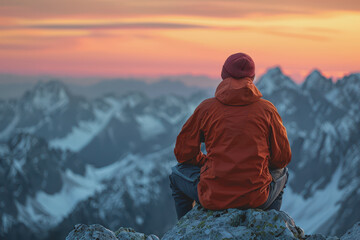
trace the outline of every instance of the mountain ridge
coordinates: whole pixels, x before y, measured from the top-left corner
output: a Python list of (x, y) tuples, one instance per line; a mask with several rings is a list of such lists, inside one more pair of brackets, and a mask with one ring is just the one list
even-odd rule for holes
[[(183, 124), (202, 100), (214, 94), (207, 91), (197, 91), (186, 97), (173, 94), (163, 95), (152, 98), (141, 92), (131, 92), (122, 95), (110, 94), (91, 100), (69, 93), (67, 104), (59, 104), (55, 111), (49, 111), (48, 105), (38, 105), (32, 101), (26, 102), (17, 99), (0, 101), (0, 178), (4, 184), (0, 186), (0, 197), (7, 200), (0, 210), (0, 228), (7, 229), (7, 237), (11, 239), (18, 235), (17, 226), (31, 235), (31, 226), (43, 224), (42, 230), (33, 228), (35, 236), (41, 235), (50, 239), (63, 239), (72, 226), (80, 222), (88, 224), (99, 223), (107, 227), (130, 226), (146, 233), (154, 232), (161, 235), (176, 222), (167, 176), (171, 166), (176, 163), (172, 150), (177, 135)], [(339, 235), (351, 227), (360, 217), (357, 207), (360, 196), (357, 190), (360, 186), (359, 132), (360, 118), (358, 103), (360, 99), (360, 75), (353, 74), (334, 84), (330, 91), (313, 91), (296, 84), (278, 68), (263, 77), (257, 84), (264, 97), (275, 104), (286, 126), (294, 157), (290, 165), (290, 179), (284, 195), (284, 207), (304, 229)], [(57, 222), (52, 225), (42, 222), (33, 211), (44, 202), (33, 196), (39, 195), (56, 206), (72, 195), (64, 196), (64, 188), (75, 194), (77, 201), (69, 202), (66, 216), (59, 214), (55, 207), (45, 205), (49, 222)], [(55, 171), (50, 176), (38, 171), (33, 162), (36, 158), (50, 161), (53, 169), (44, 163), (44, 172)], [(61, 83), (50, 93), (48, 104), (61, 102)], [(135, 185), (149, 200), (136, 204), (138, 193), (130, 187)], [(17, 142), (31, 142), (31, 138), (38, 143), (29, 148), (23, 147), (15, 148)], [(55, 192), (44, 194), (40, 188), (52, 185)], [(20, 174), (26, 162), (30, 165), (25, 175)], [(24, 191), (19, 191), (18, 184), (30, 187)], [(9, 176), (10, 171), (4, 169), (14, 169), (17, 174)], [(163, 212), (163, 206), (171, 210), (168, 214)], [(131, 170), (125, 171), (126, 167), (120, 164), (132, 166)], [(19, 210), (26, 213), (26, 217), (18, 215)], [(79, 194), (87, 187), (92, 191)], [(41, 83), (38, 89), (44, 88), (47, 83)], [(119, 171), (115, 172), (109, 170), (110, 166)], [(317, 72), (312, 76), (322, 78)], [(134, 181), (130, 174), (138, 176)], [(330, 222), (335, 218), (342, 222)], [(316, 83), (324, 79), (313, 79)], [(153, 173), (149, 173), (146, 169), (152, 169)], [(323, 216), (320, 220), (315, 216)], [(29, 96), (36, 96), (30, 92)]]

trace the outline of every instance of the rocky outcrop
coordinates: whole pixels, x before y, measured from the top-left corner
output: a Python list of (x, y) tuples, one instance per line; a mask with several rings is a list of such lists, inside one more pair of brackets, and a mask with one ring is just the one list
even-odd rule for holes
[(159, 240), (159, 238), (152, 234), (148, 236), (142, 233), (135, 232), (135, 230), (128, 228), (124, 228), (122, 227), (115, 232), (113, 232), (98, 224), (88, 226), (84, 224), (77, 224), (74, 229), (66, 238), (66, 240)]
[(66, 240), (90, 240), (94, 239), (109, 240), (117, 240), (117, 238), (113, 232), (98, 224), (96, 224), (89, 226), (82, 224), (77, 224), (74, 228), (74, 229), (66, 238)]
[[(273, 210), (267, 211), (256, 209), (241, 210), (237, 209), (230, 209), (219, 211), (206, 210), (200, 206), (196, 206), (191, 211), (178, 221), (176, 225), (162, 237), (162, 240), (194, 239), (199, 240), (217, 239), (226, 240), (234, 239), (241, 240), (250, 240), (265, 239), (270, 240), (274, 239), (295, 240), (353, 240), (360, 239), (360, 221), (341, 238), (335, 237), (327, 237), (320, 234), (306, 235), (302, 229), (296, 225), (292, 218), (282, 211), (277, 211)], [(121, 228), (115, 232), (113, 232), (99, 225), (94, 225), (88, 226), (79, 223), (68, 236), (66, 240), (140, 240), (158, 240), (159, 238), (152, 234), (147, 236), (146, 234), (136, 232), (130, 228)]]
[(236, 209), (231, 209), (220, 211), (211, 211), (198, 206), (196, 207), (181, 219), (175, 226), (175, 227), (165, 234), (163, 238), (165, 240), (173, 240), (182, 238), (187, 239), (225, 239), (279, 239), (298, 239), (304, 237), (304, 233), (301, 228), (297, 227), (292, 219), (284, 212), (279, 212), (274, 210), (264, 211), (257, 209), (240, 210)]

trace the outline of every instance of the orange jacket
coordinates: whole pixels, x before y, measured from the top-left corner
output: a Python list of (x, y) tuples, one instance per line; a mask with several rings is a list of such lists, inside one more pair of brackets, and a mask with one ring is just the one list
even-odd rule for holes
[[(261, 99), (262, 95), (250, 78), (237, 79), (226, 78), (218, 86), (215, 93), (215, 97), (204, 100), (195, 110), (191, 117), (187, 120), (177, 138), (174, 153), (178, 161), (200, 166), (201, 168), (198, 190), (199, 199), (202, 206), (208, 209), (217, 210), (232, 208), (255, 208), (263, 204), (267, 199), (272, 178), (269, 172), (269, 168), (283, 168), (291, 161), (291, 152), (285, 128), (275, 106), (267, 100)], [(205, 142), (207, 154), (203, 154), (200, 150), (201, 142)]]

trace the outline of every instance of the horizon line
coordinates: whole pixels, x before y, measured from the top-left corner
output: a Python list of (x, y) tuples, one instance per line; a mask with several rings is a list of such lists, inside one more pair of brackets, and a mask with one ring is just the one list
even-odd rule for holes
[[(177, 74), (158, 74), (154, 76), (148, 75), (120, 75), (116, 76), (96, 75), (89, 76), (77, 74), (72, 74), (38, 73), (39, 74), (30, 73), (18, 73), (0, 72), (0, 84), (23, 83), (35, 83), (43, 81), (60, 80), (68, 83), (72, 80), (78, 81), (83, 80), (89, 80), (93, 82), (75, 82), (72, 84), (83, 85), (93, 85), (100, 82), (122, 80), (139, 81), (147, 83), (154, 83), (162, 81), (181, 82), (188, 86), (213, 87), (214, 85), (210, 84), (206, 86), (195, 84), (191, 84), (185, 80), (191, 80), (189, 79), (176, 79), (180, 77), (184, 77), (195, 78), (194, 81), (198, 80), (200, 83), (206, 80), (216, 81), (221, 80), (221, 76), (215, 77), (210, 75), (202, 74), (183, 73)], [(263, 70), (255, 80), (257, 81), (272, 69), (280, 69), (281, 73), (291, 79), (295, 84), (302, 84), (312, 73), (317, 71), (324, 77), (331, 80), (334, 83), (348, 76), (355, 74), (360, 74), (360, 71), (348, 72), (340, 77), (328, 75), (319, 69), (315, 67), (308, 71), (308, 73), (301, 79), (295, 78), (289, 74), (279, 65), (275, 65), (272, 67), (268, 67), (264, 72)], [(6, 77), (14, 78), (16, 79), (5, 79)], [(216, 82), (207, 82), (211, 84)]]

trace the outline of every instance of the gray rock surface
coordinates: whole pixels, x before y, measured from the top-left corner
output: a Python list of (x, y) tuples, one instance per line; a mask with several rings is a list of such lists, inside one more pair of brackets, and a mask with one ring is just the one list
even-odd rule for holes
[(197, 206), (180, 220), (174, 227), (164, 235), (163, 240), (188, 239), (195, 239), (199, 240), (204, 239), (244, 239), (248, 240), (253, 239), (298, 239), (301, 237), (305, 237), (303, 231), (295, 225), (294, 221), (285, 213), (272, 210), (268, 211), (264, 211), (257, 209), (240, 210), (236, 209), (231, 209), (220, 211), (215, 211), (207, 210), (201, 207)]
[(136, 231), (130, 228), (124, 228), (122, 227), (116, 231), (115, 234), (117, 238), (117, 239), (122, 240), (159, 240), (159, 238), (153, 234), (146, 236), (145, 234), (136, 232)]
[(88, 226), (84, 224), (78, 224), (74, 228), (74, 230), (69, 233), (65, 240), (159, 240), (159, 238), (152, 234), (148, 236), (142, 233), (139, 233), (134, 230), (130, 228), (126, 228), (120, 227), (115, 233), (108, 229), (98, 224)]
[[(230, 209), (219, 211), (215, 211), (207, 210), (198, 205), (178, 221), (174, 227), (163, 236), (162, 240), (258, 240), (341, 240), (360, 240), (360, 222), (356, 223), (345, 235), (340, 238), (336, 237), (327, 237), (321, 234), (305, 235), (303, 230), (297, 226), (291, 217), (283, 211), (276, 211), (274, 210), (264, 211), (257, 209), (240, 210), (238, 209)], [(158, 237), (152, 234), (148, 236), (142, 233), (137, 232), (130, 228), (119, 228), (115, 233), (97, 224), (88, 226), (83, 224), (77, 224), (71, 233), (67, 236), (66, 240), (159, 240)]]
[(114, 240), (118, 240), (114, 233), (113, 232), (98, 224), (96, 224), (88, 226), (84, 224), (77, 224), (74, 229), (74, 230), (70, 232), (68, 236), (67, 235), (66, 240)]

